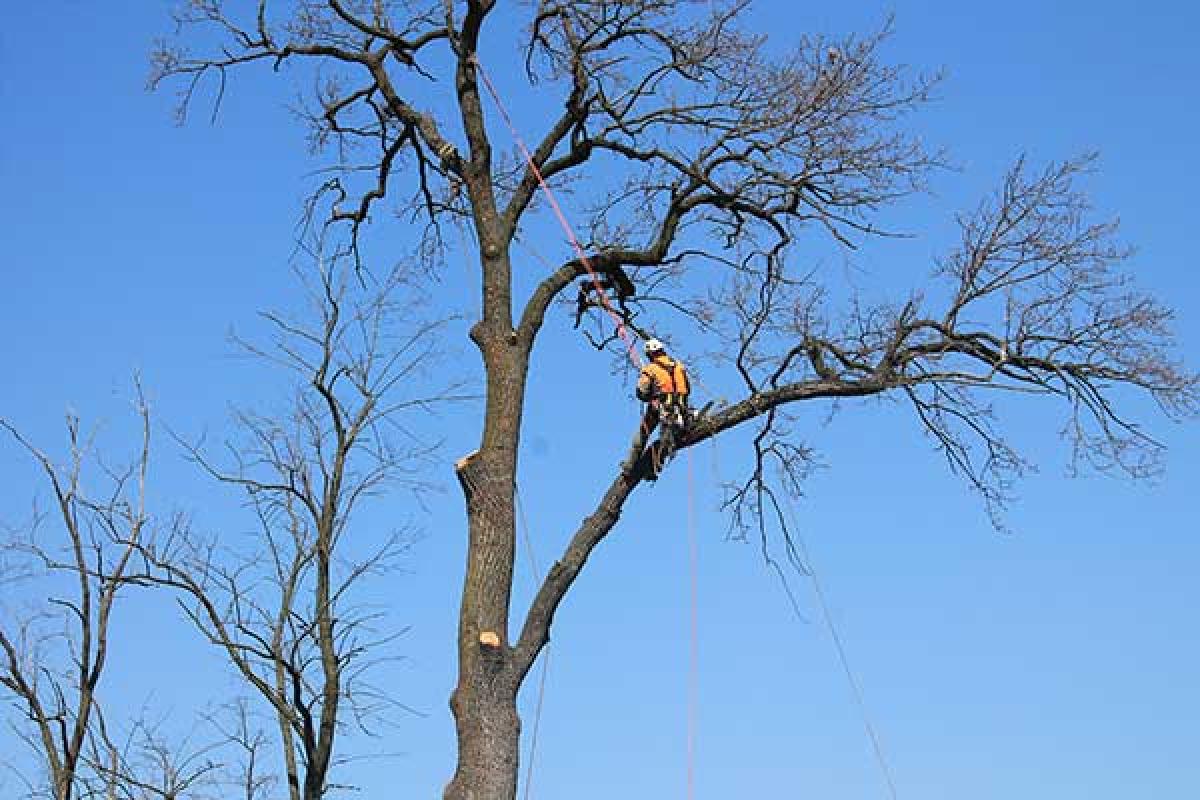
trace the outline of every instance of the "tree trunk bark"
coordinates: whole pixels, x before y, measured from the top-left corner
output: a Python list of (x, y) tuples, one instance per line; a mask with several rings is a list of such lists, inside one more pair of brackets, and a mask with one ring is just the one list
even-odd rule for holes
[(507, 634), (515, 553), (515, 481), (530, 344), (520, 341), (513, 327), (511, 243), (513, 231), (506, 228), (497, 210), (489, 142), (477, 82), (473, 56), (484, 17), (495, 7), (495, 0), (471, 0), (457, 44), (460, 57), (455, 81), (470, 156), (463, 175), (470, 201), (481, 257), (481, 317), (469, 334), (484, 359), (486, 403), (480, 450), (459, 461), (455, 468), (465, 496), (468, 518), (468, 552), (458, 630), (459, 675), (450, 703), (456, 722), (458, 755), (455, 773), (444, 793), (445, 800), (516, 800), (520, 725), (516, 707), (517, 686)]
[(517, 795), (520, 725), (516, 704), (516, 694), (508, 677), (508, 670), (500, 653), (482, 652), (479, 661), (481, 668), (478, 681), (457, 687), (451, 698), (451, 707), (455, 716), (458, 747), (457, 769), (444, 794), (445, 800), (514, 800)]
[(517, 790), (520, 726), (516, 705), (517, 685), (514, 681), (507, 629), (515, 536), (512, 461), (502, 448), (498, 458), (476, 453), (460, 461), (456, 468), (468, 505), (469, 542), (468, 561), (460, 618), (459, 641), (459, 679), (449, 702), (456, 722), (458, 756), (455, 774), (444, 792), (445, 800), (514, 800)]
[(455, 773), (444, 793), (445, 800), (516, 800), (520, 726), (516, 705), (517, 687), (508, 631), (516, 536), (515, 483), (528, 356), (517, 344), (508, 310), (508, 254), (490, 251), (486, 243), (482, 246), (489, 263), (484, 288), (484, 318), (472, 333), (485, 361), (487, 388), (485, 422), (480, 450), (458, 461), (455, 469), (465, 497), (468, 520), (468, 552), (458, 631), (459, 674), (450, 704), (456, 721), (458, 756)]

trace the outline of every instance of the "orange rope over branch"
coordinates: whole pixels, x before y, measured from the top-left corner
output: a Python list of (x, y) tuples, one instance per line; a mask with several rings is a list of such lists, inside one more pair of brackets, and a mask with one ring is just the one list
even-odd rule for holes
[(614, 321), (617, 333), (624, 343), (631, 361), (639, 370), (643, 362), (623, 317), (611, 306), (598, 274), (579, 241), (557, 199), (535, 161), (530, 150), (521, 136), (488, 73), (484, 68), (477, 55), (472, 55), (472, 61), (528, 166), (535, 177), (568, 240), (591, 279), (600, 303)]

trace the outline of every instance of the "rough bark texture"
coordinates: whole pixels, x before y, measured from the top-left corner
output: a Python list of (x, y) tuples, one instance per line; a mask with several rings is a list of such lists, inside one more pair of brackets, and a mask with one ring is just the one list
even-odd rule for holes
[[(470, 456), (457, 466), (467, 506), (469, 546), (459, 623), (459, 675), (449, 704), (455, 717), (459, 751), (457, 769), (444, 794), (447, 800), (515, 797), (520, 726), (516, 706), (517, 685), (513, 680), (507, 627), (515, 542), (515, 517), (512, 491), (515, 462), (515, 427), (498, 425), (490, 429), (500, 443)], [(496, 643), (492, 642), (485, 634), (494, 634)]]
[[(512, 326), (510, 231), (500, 221), (492, 182), (491, 149), (485, 125), (473, 56), (482, 22), (493, 2), (470, 3), (459, 42), (456, 88), (470, 155), (464, 175), (481, 257), (482, 313), (470, 336), (481, 352), (486, 374), (486, 401), (480, 450), (459, 463), (457, 471), (464, 494), (468, 519), (468, 552), (461, 603), (458, 636), (459, 674), (450, 702), (456, 725), (459, 756), (455, 772), (444, 792), (446, 800), (499, 800), (516, 797), (520, 726), (516, 706), (517, 685), (512, 681), (508, 629), (516, 537), (514, 491), (527, 368), (527, 351), (519, 347)], [(496, 644), (485, 643), (483, 633), (495, 637)]]

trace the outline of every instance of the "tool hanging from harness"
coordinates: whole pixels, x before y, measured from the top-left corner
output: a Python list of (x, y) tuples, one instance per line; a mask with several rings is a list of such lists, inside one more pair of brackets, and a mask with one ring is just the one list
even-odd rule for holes
[(650, 480), (654, 479), (674, 453), (691, 420), (689, 407), (690, 383), (686, 370), (682, 363), (667, 356), (663, 344), (654, 338), (645, 342), (645, 352), (650, 361), (641, 368), (636, 393), (638, 398), (648, 404), (632, 458), (637, 458), (643, 444), (655, 428), (661, 425), (660, 441), (651, 447)]

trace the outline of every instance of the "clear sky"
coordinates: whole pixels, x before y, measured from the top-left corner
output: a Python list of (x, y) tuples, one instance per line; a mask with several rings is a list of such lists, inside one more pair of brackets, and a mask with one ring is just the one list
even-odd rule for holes
[[(929, 800), (1112, 800), (1196, 797), (1200, 780), (1200, 658), (1195, 487), (1200, 480), (1200, 427), (1149, 419), (1151, 432), (1171, 446), (1168, 476), (1151, 486), (1090, 475), (1068, 480), (1054, 427), (1030, 408), (1008, 426), (1042, 465), (1022, 486), (1007, 536), (993, 531), (977, 500), (947, 470), (902, 407), (882, 403), (847, 408), (829, 424), (816, 412), (805, 435), (824, 458), (796, 512), (902, 797)], [(102, 426), (107, 446), (126, 448), (131, 374), (140, 372), (160, 420), (187, 434), (223, 430), (230, 405), (278, 403), (281, 381), (258, 365), (231, 356), (228, 329), (253, 330), (255, 311), (295, 303), (286, 262), (308, 170), (303, 135), (284, 106), (291, 90), (264, 74), (234, 76), (215, 127), (200, 112), (182, 129), (171, 124), (169, 95), (143, 92), (150, 41), (169, 26), (166, 3), (8, 2), (0, 16), (0, 242), (0, 412), (49, 448), (61, 447), (61, 416), (68, 407)], [(1200, 364), (1200, 302), (1193, 249), (1200, 178), (1197, 10), (1184, 2), (823, 3), (763, 0), (754, 15), (782, 48), (806, 31), (860, 32), (897, 13), (889, 57), (916, 67), (949, 70), (939, 98), (914, 124), (930, 141), (947, 146), (963, 170), (938, 179), (935, 196), (902, 211), (919, 238), (894, 250), (869, 248), (854, 257), (866, 276), (882, 275), (899, 258), (919, 273), (946, 242), (953, 211), (972, 205), (1020, 152), (1040, 160), (1100, 150), (1102, 171), (1088, 183), (1099, 210), (1121, 215), (1124, 237), (1137, 245), (1136, 280), (1176, 307), (1181, 353)], [(682, 521), (687, 472), (682, 459), (656, 488), (639, 492), (558, 616), (534, 792), (541, 798), (669, 797), (683, 795), (688, 627), (687, 546)], [(796, 583), (809, 624), (798, 624), (754, 547), (726, 540), (714, 483), (737, 472), (743, 453), (724, 442), (693, 455), (699, 495), (701, 629), (698, 797), (814, 797), (871, 800), (887, 796), (808, 583)], [(426, 715), (408, 716), (369, 749), (397, 755), (361, 763), (355, 778), (373, 796), (437, 796), (452, 767), (452, 728), (445, 700), (454, 678), (453, 643), (464, 536), (449, 463), (473, 447), (478, 428), (465, 413), (429, 423), (446, 441), (439, 494), (424, 514), (398, 496), (367, 510), (367, 530), (410, 517), (426, 531), (402, 574), (374, 589), (409, 632), (399, 645), (406, 660), (385, 674), (393, 696)], [(605, 361), (565, 336), (538, 355), (571, 362), (581, 396), (567, 407), (539, 389), (531, 399), (521, 481), (541, 559), (547, 562), (591, 504), (626, 446), (636, 407)], [(236, 685), (171, 610), (140, 597), (119, 608), (129, 622), (105, 684), (116, 706), (161, 705), (181, 724)], [(159, 434), (153, 491), (163, 507), (188, 507), (202, 524), (232, 537), (249, 528), (237, 496), (213, 489)], [(36, 483), (29, 461), (5, 441), (0, 446), (0, 519), (22, 519)], [(468, 308), (474, 288), (451, 270), (440, 287), (446, 307)], [(404, 239), (404, 226), (375, 226), (380, 247)], [(17, 749), (7, 732), (0, 732), (0, 760)], [(0, 797), (16, 791), (12, 777), (0, 776)], [(531, 582), (521, 576), (517, 603), (527, 600)], [(472, 359), (447, 367), (478, 375)]]

